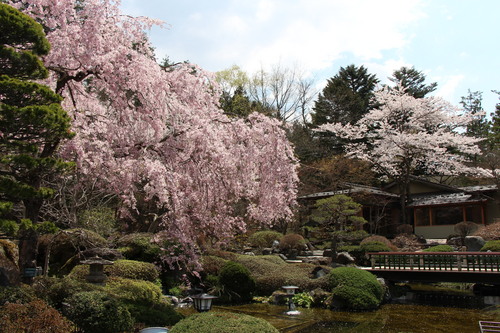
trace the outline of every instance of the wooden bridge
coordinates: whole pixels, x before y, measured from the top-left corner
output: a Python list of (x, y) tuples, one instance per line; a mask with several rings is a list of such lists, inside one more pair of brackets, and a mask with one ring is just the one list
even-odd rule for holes
[(368, 253), (371, 263), (371, 268), (365, 268), (378, 276), (391, 281), (443, 282), (464, 282), (500, 285), (500, 252), (379, 252), (375, 253)]

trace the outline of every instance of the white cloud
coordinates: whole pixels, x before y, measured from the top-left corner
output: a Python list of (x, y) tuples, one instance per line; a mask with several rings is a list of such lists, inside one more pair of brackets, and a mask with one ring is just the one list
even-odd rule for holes
[(458, 89), (460, 84), (464, 81), (465, 77), (464, 75), (451, 75), (445, 77), (435, 78), (431, 81), (437, 80), (436, 81), (440, 82), (436, 91), (434, 95), (439, 96), (448, 101), (452, 102), (458, 99)]

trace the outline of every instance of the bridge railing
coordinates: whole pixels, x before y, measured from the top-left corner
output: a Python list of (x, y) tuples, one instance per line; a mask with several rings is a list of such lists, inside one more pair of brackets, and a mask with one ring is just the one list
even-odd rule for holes
[(378, 252), (374, 253), (368, 253), (371, 263), (372, 269), (397, 270), (419, 270), (454, 271), (487, 272), (500, 272), (500, 252)]

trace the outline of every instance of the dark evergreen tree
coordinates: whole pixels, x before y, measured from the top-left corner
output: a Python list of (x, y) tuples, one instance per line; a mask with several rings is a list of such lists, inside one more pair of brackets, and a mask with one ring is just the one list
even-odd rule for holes
[[(60, 105), (62, 98), (46, 86), (30, 81), (47, 77), (48, 73), (39, 57), (48, 53), (50, 46), (40, 25), (28, 16), (5, 4), (0, 4), (0, 78), (0, 229), (5, 232), (15, 233), (21, 225), (19, 232), (20, 241), (19, 268), (35, 267), (38, 238), (36, 229), (39, 222), (39, 213), (44, 200), (52, 194), (52, 189), (43, 186), (44, 180), (52, 175), (70, 166), (54, 156), (62, 140), (71, 138), (73, 134), (70, 130), (70, 118)], [(13, 211), (13, 207), (20, 208)]]
[(482, 92), (478, 91), (472, 92), (469, 88), (467, 95), (462, 97), (460, 103), (467, 114), (475, 115), (478, 119), (468, 124), (466, 131), (466, 135), (476, 137), (482, 138), (486, 138), (488, 134), (488, 130), (489, 124), (486, 118), (486, 115), (482, 106)]
[(312, 119), (312, 125), (317, 126), (327, 123), (338, 122), (343, 124), (354, 123), (358, 120), (373, 107), (372, 101), (373, 93), (379, 81), (374, 74), (369, 74), (364, 66), (349, 65), (345, 68), (341, 67), (338, 73), (328, 81), (327, 85), (319, 95), (317, 100), (313, 108)]
[(416, 98), (421, 98), (425, 97), (429, 93), (435, 91), (437, 87), (437, 83), (435, 82), (428, 84), (424, 83), (426, 79), (425, 75), (420, 71), (416, 70), (414, 67), (410, 68), (406, 67), (402, 67), (399, 69), (394, 71), (392, 75), (393, 76), (388, 79), (395, 84), (395, 88), (402, 87), (405, 89), (406, 93)]

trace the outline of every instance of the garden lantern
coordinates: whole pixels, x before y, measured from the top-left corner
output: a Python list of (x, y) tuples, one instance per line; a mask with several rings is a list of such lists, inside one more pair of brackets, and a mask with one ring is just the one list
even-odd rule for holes
[(293, 301), (293, 294), (294, 296), (296, 290), (300, 288), (296, 286), (284, 286), (281, 288), (285, 289), (286, 293), (286, 297), (288, 298), (288, 308), (289, 308), (286, 314), (292, 315), (296, 315), (300, 313), (301, 312), (297, 311), (295, 305)]
[(214, 296), (204, 293), (202, 293), (192, 296), (194, 302), (194, 306), (197, 311), (200, 312), (206, 312), (210, 310), (212, 306), (212, 300), (218, 297)]
[(102, 284), (106, 281), (107, 278), (103, 270), (105, 265), (112, 265), (114, 262), (107, 260), (101, 258), (96, 255), (96, 256), (86, 260), (82, 261), (81, 264), (89, 265), (89, 275), (86, 276), (86, 279), (89, 283)]

